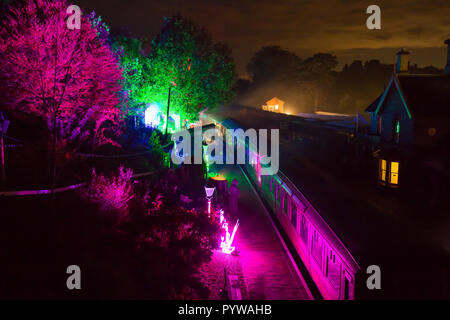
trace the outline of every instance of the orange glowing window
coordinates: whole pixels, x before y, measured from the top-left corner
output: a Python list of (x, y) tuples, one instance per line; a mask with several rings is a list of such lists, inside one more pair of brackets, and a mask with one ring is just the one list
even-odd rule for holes
[(379, 180), (382, 182), (386, 182), (387, 164), (386, 160), (380, 159), (379, 162)]
[(398, 184), (398, 180), (399, 164), (398, 162), (391, 162), (390, 175), (390, 184), (394, 184), (396, 185)]

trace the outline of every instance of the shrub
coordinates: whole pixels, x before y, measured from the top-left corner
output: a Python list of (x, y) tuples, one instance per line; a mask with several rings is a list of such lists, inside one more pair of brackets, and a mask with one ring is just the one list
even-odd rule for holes
[(112, 210), (124, 212), (128, 212), (128, 201), (134, 197), (133, 190), (133, 183), (131, 180), (133, 173), (132, 169), (125, 169), (122, 165), (118, 171), (117, 175), (106, 176), (97, 174), (94, 168), (92, 171), (92, 179), (89, 184), (86, 191), (86, 195), (89, 199), (91, 201), (99, 204), (102, 211), (110, 211)]

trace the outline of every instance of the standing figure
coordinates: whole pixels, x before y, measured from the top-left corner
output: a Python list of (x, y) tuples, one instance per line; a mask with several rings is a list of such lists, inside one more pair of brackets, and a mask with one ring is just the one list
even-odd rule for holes
[(234, 179), (229, 189), (229, 210), (230, 214), (235, 215), (237, 215), (238, 209), (238, 202), (239, 192), (238, 183), (237, 179)]

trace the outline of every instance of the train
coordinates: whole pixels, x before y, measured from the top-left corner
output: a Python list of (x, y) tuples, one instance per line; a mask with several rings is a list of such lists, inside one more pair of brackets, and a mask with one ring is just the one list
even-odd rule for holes
[[(244, 144), (248, 161), (241, 165), (247, 176), (268, 207), (267, 209), (276, 220), (307, 272), (321, 298), (328, 300), (379, 299), (402, 298), (417, 298), (448, 297), (448, 258), (440, 252), (437, 253), (426, 244), (413, 245), (414, 234), (408, 235), (399, 231), (400, 226), (382, 217), (378, 218), (373, 212), (362, 210), (360, 205), (352, 207), (350, 202), (339, 208), (339, 193), (329, 191), (327, 198), (334, 198), (336, 202), (329, 201), (333, 206), (322, 206), (323, 211), (316, 209), (320, 203), (316, 197), (314, 203), (301, 188), (304, 177), (300, 174), (288, 177), (283, 171), (283, 166), (275, 175), (261, 175), (261, 158), (256, 147), (248, 143), (248, 138), (236, 136), (232, 139), (224, 139), (225, 144), (232, 142), (234, 147), (236, 142)], [(225, 119), (221, 121), (213, 121), (221, 136), (225, 137), (230, 132), (243, 127), (233, 119)], [(368, 283), (371, 275), (370, 270), (382, 271), (382, 288), (373, 288)], [(327, 186), (322, 185), (317, 188), (325, 190)]]

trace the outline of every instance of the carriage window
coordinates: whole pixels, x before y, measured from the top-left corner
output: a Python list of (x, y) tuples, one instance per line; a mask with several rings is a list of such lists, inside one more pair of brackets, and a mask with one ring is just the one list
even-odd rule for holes
[(301, 216), (300, 229), (300, 236), (304, 243), (307, 244), (308, 242), (308, 230), (307, 221), (304, 215)]
[(287, 216), (288, 210), (288, 202), (289, 200), (288, 195), (289, 194), (285, 193), (284, 202), (283, 206), (284, 206), (284, 212)]
[(296, 204), (292, 203), (291, 204), (291, 223), (297, 231), (297, 208)]
[(340, 285), (340, 265), (338, 259), (336, 259), (336, 256), (331, 250), (327, 258), (327, 276), (331, 284), (334, 288), (339, 289)]
[(281, 198), (281, 188), (277, 183), (276, 185), (276, 201), (279, 207), (280, 204)]
[(312, 241), (312, 246), (311, 251), (312, 255), (321, 268), (322, 266), (322, 253), (323, 245), (322, 238), (317, 231), (314, 231)]

